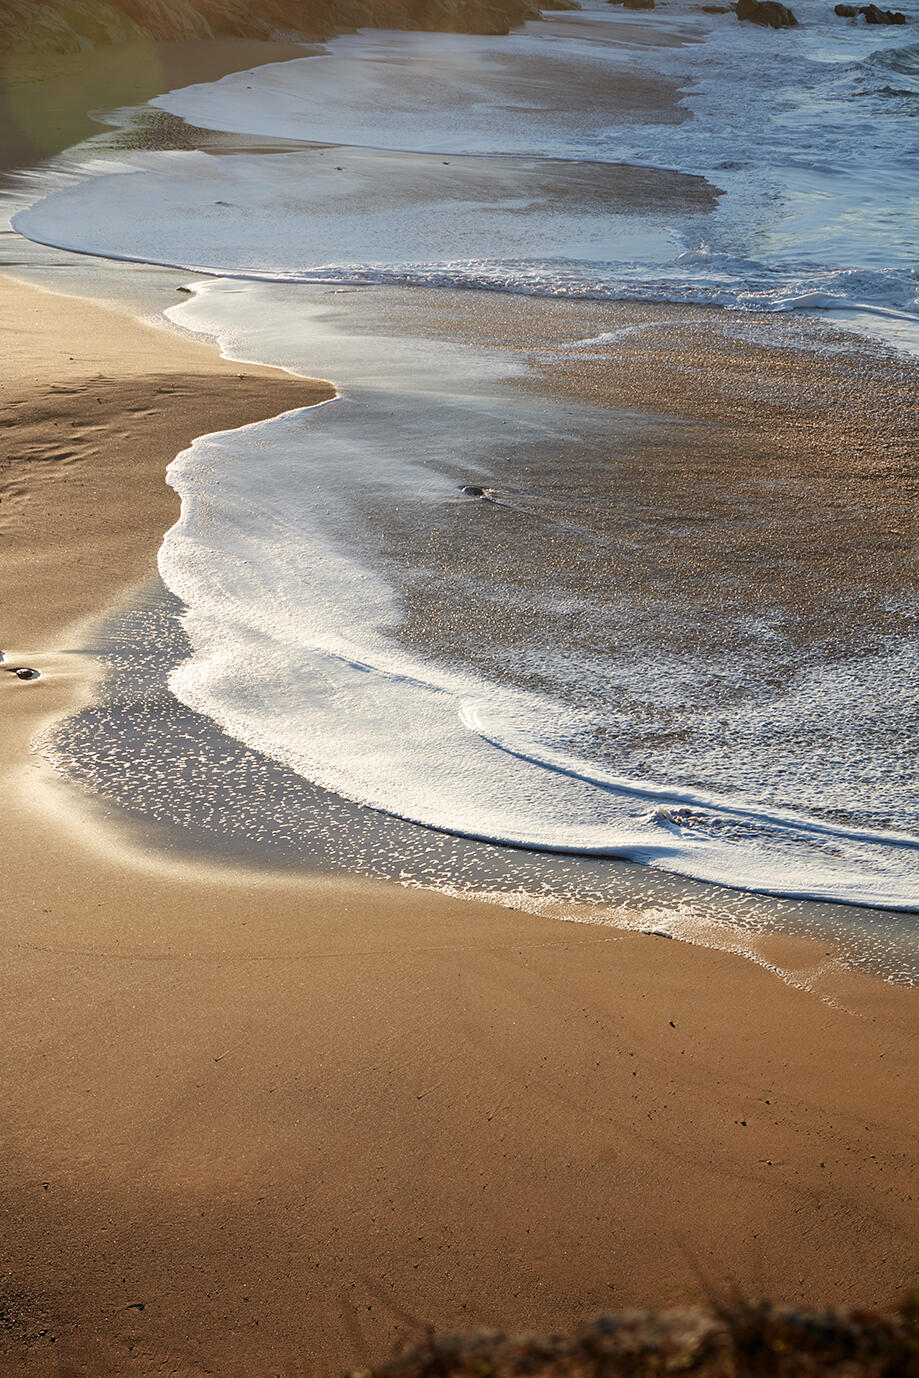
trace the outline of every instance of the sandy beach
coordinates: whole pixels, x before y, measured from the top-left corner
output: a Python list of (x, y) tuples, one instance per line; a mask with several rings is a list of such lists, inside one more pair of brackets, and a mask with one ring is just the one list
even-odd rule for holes
[[(0, 1348), (5, 1372), (39, 1375), (66, 1360), (79, 1373), (330, 1371), (379, 1358), (427, 1325), (554, 1329), (610, 1307), (678, 1302), (729, 1288), (804, 1302), (884, 1304), (916, 1282), (916, 996), (859, 976), (827, 979), (834, 1005), (741, 958), (679, 943), (368, 882), (242, 872), (133, 847), (28, 749), (33, 732), (92, 692), (87, 624), (147, 579), (176, 504), (162, 471), (193, 436), (321, 400), (328, 387), (222, 361), (213, 350), (113, 311), (3, 281), (5, 443), (2, 477), (3, 648), (9, 664), (40, 669), (39, 681), (2, 674), (3, 1108), (4, 1187), (0, 1217)], [(822, 956), (807, 944), (775, 939), (775, 961), (811, 973)]]

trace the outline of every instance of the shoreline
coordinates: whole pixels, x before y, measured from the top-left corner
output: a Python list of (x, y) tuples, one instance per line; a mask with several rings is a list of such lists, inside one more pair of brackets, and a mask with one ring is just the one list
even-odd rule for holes
[[(167, 1357), (191, 1370), (308, 1362), (322, 1372), (378, 1358), (419, 1325), (555, 1328), (614, 1307), (696, 1300), (710, 1285), (816, 1303), (883, 1303), (915, 1281), (917, 1208), (911, 1183), (919, 1114), (909, 1090), (919, 1042), (912, 992), (862, 978), (843, 979), (841, 995), (858, 997), (860, 1016), (830, 1006), (735, 955), (360, 879), (270, 876), (130, 854), (27, 751), (31, 733), (87, 693), (79, 620), (98, 614), (145, 576), (175, 504), (161, 477), (166, 461), (217, 415), (271, 407), (321, 386), (218, 359), (215, 350), (91, 304), (2, 281), (3, 302), (20, 324), (18, 356), (4, 381), (29, 449), (4, 471), (5, 647), (43, 672), (37, 683), (0, 676), (6, 700), (1, 816), (5, 1000), (0, 1045), (6, 1093), (7, 1196), (0, 1221), (7, 1371), (43, 1374), (51, 1357), (132, 1375)], [(181, 405), (154, 390), (181, 373)]]
[[(415, 292), (372, 288), (340, 295), (325, 288), (260, 287), (253, 289), (281, 320), (285, 301), (295, 318), (305, 320), (318, 306), (325, 322), (300, 361), (321, 360), (349, 396), (362, 367), (373, 372), (374, 363), (349, 359), (350, 322), (357, 319), (368, 341), (379, 335), (389, 340), (389, 386), (378, 405), (354, 393), (352, 404), (366, 409), (353, 432), (369, 459), (376, 445), (384, 446), (397, 421), (389, 421), (394, 396), (400, 399), (396, 412), (412, 406), (411, 381), (405, 382), (394, 360), (399, 356), (396, 341), (403, 330), (411, 341), (420, 324), (421, 337), (451, 345), (457, 330), (472, 325), (473, 349), (463, 365), (477, 382), (469, 389), (459, 373), (452, 383), (470, 403), (472, 418), (492, 393), (475, 354), (475, 345), (492, 346), (496, 334), (529, 363), (534, 339), (563, 351), (570, 337), (613, 326), (613, 338), (641, 327), (621, 360), (614, 360), (613, 402), (602, 376), (606, 358), (583, 365), (568, 352), (555, 357), (573, 361), (574, 367), (548, 362), (500, 388), (501, 406), (508, 406), (508, 388), (518, 387), (524, 396), (571, 396), (586, 407), (579, 415), (585, 418), (598, 403), (605, 409), (592, 415), (604, 444), (615, 435), (617, 498), (608, 506), (609, 536), (617, 550), (627, 541), (629, 556), (609, 555), (599, 572), (602, 579), (610, 560), (618, 580), (626, 582), (634, 593), (628, 605), (649, 606), (660, 585), (677, 592), (670, 603), (694, 597), (691, 606), (700, 610), (695, 620), (719, 628), (718, 604), (725, 594), (724, 581), (714, 581), (705, 551), (714, 544), (733, 583), (743, 582), (745, 594), (732, 605), (733, 611), (755, 616), (761, 567), (774, 568), (780, 546), (781, 595), (788, 599), (797, 638), (825, 636), (826, 609), (833, 607), (834, 635), (846, 634), (853, 645), (861, 641), (863, 631), (873, 632), (867, 607), (860, 623), (841, 614), (831, 595), (842, 573), (851, 588), (856, 561), (847, 556), (849, 567), (841, 570), (836, 548), (855, 554), (860, 548), (848, 533), (861, 527), (866, 548), (857, 559), (863, 594), (868, 582), (882, 587), (872, 609), (887, 619), (884, 630), (891, 635), (903, 631), (896, 609), (885, 605), (883, 595), (902, 568), (899, 555), (906, 532), (890, 530), (890, 508), (898, 479), (904, 480), (909, 438), (903, 426), (870, 425), (872, 405), (879, 395), (894, 399), (916, 385), (912, 374), (906, 379), (877, 364), (864, 379), (851, 379), (861, 369), (859, 355), (841, 372), (833, 363), (802, 350), (799, 354), (730, 339), (728, 323), (698, 309), (681, 312), (681, 319), (657, 323), (650, 308), (605, 307), (599, 317), (587, 305), (511, 299), (503, 302), (481, 293), (478, 298), (445, 292), (417, 301)], [(435, 856), (423, 842), (432, 832), (402, 821), (406, 816), (380, 805), (388, 817), (388, 836), (367, 837), (369, 829), (346, 800), (368, 796), (345, 789), (336, 794), (304, 785), (303, 775), (285, 769), (283, 749), (269, 769), (263, 756), (250, 752), (243, 763), (244, 741), (257, 742), (242, 722), (232, 744), (214, 725), (220, 706), (208, 719), (165, 693), (165, 676), (156, 679), (164, 698), (163, 719), (169, 718), (168, 732), (158, 729), (161, 743), (156, 756), (179, 799), (174, 811), (190, 829), (202, 834), (204, 847), (233, 838), (245, 848), (251, 837), (264, 839), (269, 856), (286, 851), (286, 859), (302, 856), (301, 830), (311, 835), (306, 847), (309, 864), (332, 856), (332, 866), (341, 865), (339, 834), (346, 835), (353, 854), (361, 855), (361, 871), (428, 882), (433, 869), (438, 881), (451, 881), (457, 890), (507, 889), (508, 872), (514, 872), (514, 888), (573, 900), (579, 896), (634, 902), (636, 893), (626, 878), (624, 895), (612, 876), (610, 888), (583, 857), (571, 860), (580, 869), (558, 876), (524, 872), (507, 858), (539, 855), (535, 851), (507, 846), (493, 850), (491, 886), (474, 855), (474, 838), (461, 839), (448, 820)], [(495, 636), (525, 657), (526, 641), (513, 641), (514, 628), (501, 623), (487, 599), (463, 598), (459, 587), (438, 588), (429, 578), (418, 597), (407, 597), (408, 623), (398, 635), (411, 648), (436, 646), (436, 661), (466, 669), (480, 652), (485, 656), (482, 678), (488, 683), (488, 648)], [(132, 699), (132, 675), (128, 668), (118, 679), (116, 714), (94, 713), (76, 730), (60, 756), (74, 776), (106, 796), (133, 807), (118, 788), (136, 750), (151, 751), (151, 742), (142, 727), (124, 729), (124, 705)], [(552, 461), (552, 447), (533, 448), (535, 461), (518, 447), (512, 461), (487, 454), (487, 445), (479, 456), (467, 451), (463, 465), (483, 464), (502, 501), (489, 509), (489, 529), (482, 525), (473, 587), (463, 586), (468, 596), (501, 569), (501, 550), (488, 545), (485, 537), (500, 519), (499, 532), (517, 531), (519, 559), (527, 546), (528, 505), (515, 500), (543, 475)], [(903, 906), (887, 905), (891, 918), (885, 927), (867, 897), (847, 905), (855, 924), (860, 917), (871, 940), (856, 944), (859, 963), (905, 980), (914, 970), (914, 932), (903, 916), (914, 900), (907, 883), (903, 885)], [(166, 609), (168, 598), (153, 598), (158, 605), (147, 620), (138, 614), (127, 638), (114, 631), (115, 645), (124, 641), (124, 650), (114, 652), (116, 665), (132, 660), (131, 639), (138, 638), (144, 695), (150, 691), (150, 673), (157, 674), (148, 647), (168, 647), (166, 658), (172, 666), (188, 658), (191, 648)], [(733, 914), (740, 928), (811, 930), (833, 947), (835, 934), (842, 937), (847, 920), (837, 922), (839, 906), (811, 899), (799, 925), (777, 906), (769, 912), (763, 895), (760, 914)], [(168, 313), (173, 320), (219, 338), (226, 349), (242, 362), (257, 357), (292, 366), (298, 355), (263, 339), (261, 348), (242, 348), (234, 334), (232, 306), (222, 333), (219, 315), (194, 314), (195, 293), (186, 305)], [(426, 546), (420, 557), (447, 569), (451, 542), (460, 550), (468, 546), (468, 522), (480, 520), (465, 502), (447, 502), (441, 524), (424, 519), (417, 524)], [(770, 385), (781, 395), (815, 398), (803, 432), (799, 410), (789, 402), (785, 421), (774, 404), (763, 421), (756, 416), (758, 399), (743, 386), (744, 377), (757, 378), (760, 392)], [(706, 901), (705, 883), (699, 880), (699, 890), (683, 895), (665, 889), (661, 871), (643, 866), (624, 867), (620, 878), (659, 876), (655, 903)], [(169, 744), (170, 733), (184, 744), (195, 741), (196, 785), (201, 807), (190, 797), (181, 761), (178, 774)], [(220, 778), (228, 771), (260, 782), (255, 797), (271, 799), (271, 809), (251, 810), (231, 782), (223, 789)], [(758, 530), (750, 531), (748, 479), (773, 493), (769, 504), (758, 508)], [(553, 578), (574, 597), (579, 591), (578, 575), (559, 558), (553, 566)], [(880, 451), (891, 460), (880, 482), (874, 473), (850, 472), (862, 456), (876, 469), (870, 454)], [(674, 521), (680, 528), (673, 537), (677, 552), (665, 551), (670, 565), (662, 570), (654, 548)], [(837, 419), (828, 400), (840, 378), (849, 385), (846, 416)], [(641, 522), (645, 492), (649, 481), (661, 496), (653, 523)], [(721, 879), (726, 886), (745, 876), (742, 855), (718, 876), (707, 876), (710, 885)], [(564, 501), (576, 508), (583, 495), (571, 475), (560, 483)], [(321, 833), (325, 814), (335, 817), (331, 847), (313, 846), (313, 837)], [(667, 385), (675, 376), (685, 380), (680, 401), (668, 411)], [(702, 384), (686, 377), (689, 368), (705, 359), (709, 375)], [(114, 765), (106, 766), (93, 744), (100, 739), (111, 744)], [(461, 637), (451, 616), (454, 602), (465, 607)], [(345, 421), (336, 412), (330, 416), (330, 444)], [(298, 805), (308, 790), (321, 796), (313, 810)], [(513, 379), (517, 372), (513, 354), (506, 355), (495, 376), (507, 366)], [(467, 475), (457, 464), (449, 476), (457, 489)], [(845, 829), (845, 816), (828, 811), (829, 825)], [(160, 819), (169, 816), (147, 792), (151, 812)], [(711, 421), (719, 415), (732, 418), (713, 435)], [(233, 300), (245, 300), (246, 290), (233, 286), (227, 290)], [(587, 494), (595, 504), (606, 502), (602, 488)], [(810, 892), (800, 887), (786, 902), (792, 905)], [(222, 292), (220, 283), (204, 285), (203, 295)], [(378, 865), (381, 851), (398, 860), (391, 865)], [(388, 529), (386, 513), (373, 517), (380, 529)], [(636, 410), (623, 416), (616, 405), (629, 402)], [(322, 441), (310, 443), (321, 465)], [(746, 892), (768, 890), (768, 885), (751, 883)], [(511, 447), (510, 434), (502, 432), (499, 444)], [(689, 781), (690, 801), (699, 803), (692, 790), (700, 782)], [(814, 499), (810, 504), (799, 500), (806, 488)], [(703, 525), (713, 534), (700, 541), (698, 533)], [(632, 658), (640, 660), (643, 646), (639, 639)], [(327, 478), (333, 484), (347, 481), (333, 472)], [(629, 745), (622, 734), (616, 743), (619, 752)], [(877, 576), (870, 567), (874, 562), (888, 573)], [(276, 687), (266, 682), (265, 695), (272, 696)], [(556, 638), (559, 642), (569, 629), (561, 626)], [(893, 926), (899, 922), (902, 931), (894, 938)], [(653, 637), (647, 653), (653, 664)], [(371, 425), (365, 417), (382, 417)], [(741, 374), (741, 387), (731, 376)], [(448, 859), (442, 847), (453, 849)], [(322, 426), (319, 416), (310, 425)], [(633, 558), (637, 548), (644, 558)], [(373, 863), (368, 865), (367, 844)]]

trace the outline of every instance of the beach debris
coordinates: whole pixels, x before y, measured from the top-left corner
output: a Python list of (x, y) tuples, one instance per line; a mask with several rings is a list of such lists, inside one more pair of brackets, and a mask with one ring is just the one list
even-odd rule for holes
[(462, 485), (460, 491), (466, 496), (480, 499), (485, 502), (493, 503), (500, 502), (501, 498), (499, 491), (490, 487), (472, 484)]
[(181, 285), (175, 289), (178, 293), (189, 294), (189, 295), (193, 294), (193, 289), (187, 286)]
[(797, 26), (798, 22), (793, 12), (778, 0), (738, 0), (736, 11), (738, 20), (776, 29)]
[(25, 681), (35, 680), (41, 678), (40, 671), (28, 666), (3, 666), (7, 671), (13, 674), (19, 679)]

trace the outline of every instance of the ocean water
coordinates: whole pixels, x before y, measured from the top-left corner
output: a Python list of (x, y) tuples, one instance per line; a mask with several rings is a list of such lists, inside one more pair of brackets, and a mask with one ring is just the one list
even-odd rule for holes
[[(157, 110), (196, 129), (287, 142), (255, 151), (228, 141), (198, 147), (78, 148), (24, 182), (14, 228), (38, 242), (81, 253), (174, 266), (205, 275), (168, 314), (173, 325), (217, 340), (226, 356), (332, 380), (340, 394), (332, 403), (198, 441), (169, 468), (183, 511), (159, 552), (162, 581), (179, 600), (187, 651), (168, 677), (172, 696), (225, 734), (335, 796), (444, 835), (599, 862), (608, 857), (762, 894), (919, 912), (919, 678), (914, 549), (886, 570), (884, 588), (824, 592), (829, 629), (801, 633), (792, 600), (749, 596), (713, 557), (699, 588), (627, 531), (661, 519), (653, 498), (615, 500), (616, 461), (680, 441), (668, 419), (529, 386), (537, 369), (615, 360), (644, 331), (685, 344), (687, 329), (881, 367), (896, 351), (896, 379), (909, 380), (919, 348), (919, 279), (916, 268), (919, 47), (915, 28), (869, 29), (804, 0), (799, 30), (775, 34), (677, 2), (640, 19), (598, 4), (500, 38), (365, 32), (334, 40), (325, 53), (158, 97), (151, 110), (111, 116), (127, 132), (156, 126)], [(579, 318), (521, 349), (474, 326), (481, 289), (496, 297), (596, 303), (590, 329)], [(700, 546), (688, 515), (669, 509), (660, 538), (672, 553)], [(610, 304), (630, 303), (637, 315), (619, 319)], [(751, 524), (739, 510), (709, 520)]]
[[(839, 20), (821, 0), (799, 2), (800, 29), (774, 34), (677, 0), (655, 11), (652, 30), (617, 8), (594, 4), (502, 38), (367, 31), (329, 43), (327, 54), (265, 67), (159, 97), (151, 105), (196, 127), (310, 142), (310, 150), (267, 158), (212, 158), (190, 151), (131, 160), (121, 175), (102, 163), (78, 168), (110, 177), (104, 190), (79, 185), (17, 219), (20, 232), (65, 247), (216, 272), (307, 281), (379, 281), (468, 286), (582, 297), (690, 302), (750, 310), (831, 311), (898, 344), (916, 343), (919, 293), (916, 261), (918, 44), (912, 25), (892, 29)], [(610, 168), (623, 165), (706, 180), (717, 201), (706, 206), (702, 188), (655, 208), (649, 183), (640, 224)], [(164, 178), (169, 184), (169, 220), (160, 211)], [(248, 216), (252, 206), (260, 209), (257, 232)]]

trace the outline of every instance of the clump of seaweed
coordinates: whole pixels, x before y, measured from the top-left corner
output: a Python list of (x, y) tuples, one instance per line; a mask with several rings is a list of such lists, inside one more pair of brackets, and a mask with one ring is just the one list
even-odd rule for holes
[(919, 1293), (913, 1293), (891, 1313), (852, 1309), (809, 1310), (771, 1302), (732, 1301), (701, 1308), (660, 1311), (627, 1311), (601, 1316), (566, 1335), (534, 1336), (485, 1331), (438, 1336), (431, 1331), (421, 1343), (351, 1378), (669, 1378), (673, 1375), (691, 1375), (695, 1378), (919, 1378)]

